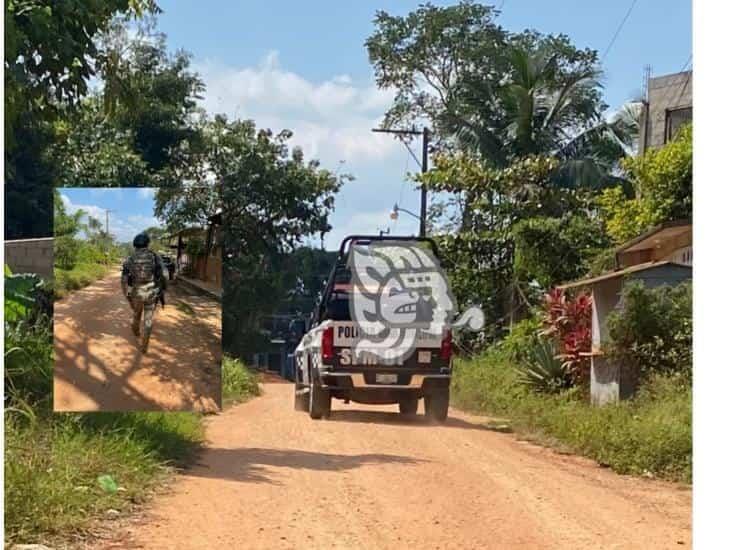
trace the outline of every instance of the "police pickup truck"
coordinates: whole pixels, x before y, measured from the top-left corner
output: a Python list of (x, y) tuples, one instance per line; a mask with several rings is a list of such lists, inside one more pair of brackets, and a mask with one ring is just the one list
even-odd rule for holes
[[(411, 297), (413, 303), (404, 303), (394, 309), (395, 313), (411, 312), (429, 305), (429, 285), (437, 284), (446, 285), (445, 278), (429, 269), (427, 255), (420, 252), (427, 247), (437, 259), (436, 245), (431, 239), (410, 237), (380, 236), (349, 236), (342, 241), (336, 262), (294, 354), (295, 409), (308, 412), (313, 420), (329, 416), (332, 398), (364, 404), (398, 404), (403, 415), (416, 415), (420, 398), (424, 398), (426, 416), (436, 421), (444, 421), (448, 414), (452, 351), (451, 332), (447, 328), (435, 335), (418, 330), (418, 337), (411, 338), (407, 355), (391, 349), (391, 358), (384, 357), (383, 349), (368, 349), (368, 337), (359, 321), (351, 317), (353, 300), (362, 289), (353, 275), (353, 252), (364, 250), (373, 243), (381, 246), (403, 246), (420, 247), (413, 256), (425, 259), (410, 262), (419, 263), (417, 276), (408, 277), (409, 282), (417, 280), (424, 288), (397, 289), (392, 277), (378, 289), (371, 289), (374, 302), (383, 296), (392, 296), (398, 292)], [(373, 304), (374, 311), (387, 306)]]

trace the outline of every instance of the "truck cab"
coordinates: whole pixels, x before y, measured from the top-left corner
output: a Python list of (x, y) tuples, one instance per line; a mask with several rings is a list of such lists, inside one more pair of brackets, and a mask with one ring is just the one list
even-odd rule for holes
[(360, 325), (351, 318), (351, 297), (358, 289), (353, 280), (350, 257), (354, 246), (366, 246), (370, 243), (388, 241), (413, 243), (430, 248), (437, 257), (436, 245), (431, 239), (410, 237), (380, 236), (351, 236), (344, 239), (326, 285), (294, 354), (295, 409), (308, 412), (314, 420), (330, 415), (332, 398), (363, 404), (398, 404), (402, 415), (416, 415), (419, 399), (424, 398), (426, 416), (436, 421), (444, 421), (448, 413), (452, 358), (451, 335), (448, 329), (437, 335), (419, 336), (408, 354), (391, 361), (357, 347), (364, 336)]

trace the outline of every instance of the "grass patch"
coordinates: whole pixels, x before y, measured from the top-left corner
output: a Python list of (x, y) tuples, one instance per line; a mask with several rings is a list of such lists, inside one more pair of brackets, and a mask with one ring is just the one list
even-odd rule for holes
[(191, 316), (195, 316), (195, 312), (193, 308), (188, 304), (185, 302), (181, 300), (177, 301), (176, 300), (175, 306), (182, 312), (187, 315)]
[[(172, 467), (186, 464), (198, 450), (204, 438), (203, 416), (195, 413), (169, 412), (55, 414), (51, 413), (51, 392), (53, 345), (50, 319), (45, 315), (33, 320), (29, 316), (5, 324), (5, 470), (5, 544), (26, 543), (46, 543), (63, 546), (73, 534), (83, 535), (95, 521), (111, 509), (123, 512), (146, 497), (171, 471)], [(224, 394), (227, 400), (240, 401), (258, 394), (257, 376), (237, 360), (226, 357), (223, 366)]]
[(692, 458), (691, 401), (691, 385), (684, 376), (654, 376), (647, 381), (634, 399), (602, 407), (593, 407), (575, 390), (568, 390), (556, 395), (539, 395), (529, 391), (517, 381), (517, 374), (506, 354), (498, 349), (493, 349), (473, 360), (457, 360), (455, 368), (452, 389), (453, 404), (467, 410), (508, 418), (514, 431), (544, 444), (557, 445), (572, 452), (588, 456), (620, 473), (654, 476), (676, 481), (691, 482)]
[[(203, 438), (202, 417), (192, 413), (101, 413), (30, 416), (14, 413), (5, 413), (5, 516), (6, 542), (35, 543), (83, 532), (92, 520), (110, 509), (122, 511), (143, 498), (151, 486), (170, 471), (170, 466), (184, 463), (197, 449)], [(111, 488), (98, 479), (109, 475), (114, 482)]]
[(109, 272), (110, 266), (97, 263), (79, 263), (69, 270), (62, 269), (58, 267), (54, 267), (54, 295), (55, 299), (61, 299), (71, 292), (85, 287), (97, 280), (103, 277)]
[(224, 402), (228, 404), (245, 400), (260, 394), (260, 389), (258, 383), (259, 376), (240, 360), (224, 354), (222, 365), (222, 391)]

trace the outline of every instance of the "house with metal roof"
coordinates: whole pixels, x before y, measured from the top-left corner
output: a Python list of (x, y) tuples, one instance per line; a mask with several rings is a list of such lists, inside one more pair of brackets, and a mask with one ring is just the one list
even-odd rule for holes
[(593, 301), (592, 322), (592, 349), (588, 354), (591, 360), (591, 402), (598, 405), (613, 402), (630, 396), (636, 389), (635, 373), (623, 372), (620, 365), (611, 364), (605, 356), (603, 348), (608, 341), (607, 317), (619, 307), (623, 288), (630, 281), (641, 281), (649, 288), (665, 285), (675, 285), (692, 278), (692, 224), (686, 221), (675, 221), (659, 225), (616, 249), (614, 269), (608, 273), (560, 285), (559, 288), (589, 291)]

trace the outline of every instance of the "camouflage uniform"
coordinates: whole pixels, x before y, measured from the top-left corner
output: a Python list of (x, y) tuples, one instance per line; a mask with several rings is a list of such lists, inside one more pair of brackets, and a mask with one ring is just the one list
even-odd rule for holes
[(149, 317), (151, 323), (151, 313), (158, 295), (164, 290), (166, 286), (164, 277), (162, 260), (159, 256), (147, 248), (138, 248), (125, 261), (122, 268), (121, 282), (123, 291), (133, 311), (133, 317), (132, 328), (136, 336), (140, 333), (140, 323), (146, 307), (151, 310)]

